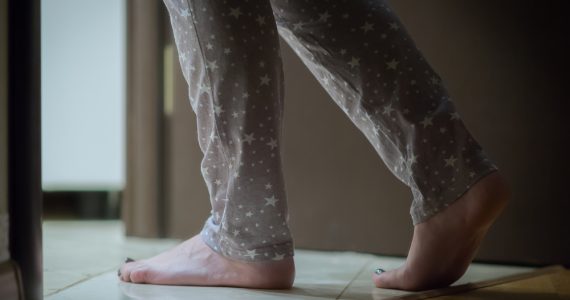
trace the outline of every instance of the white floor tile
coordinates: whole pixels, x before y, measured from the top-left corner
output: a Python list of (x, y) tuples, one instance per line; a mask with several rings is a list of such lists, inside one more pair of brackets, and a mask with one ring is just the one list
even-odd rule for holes
[(46, 298), (50, 300), (61, 299), (149, 299), (278, 299), (335, 299), (358, 273), (373, 257), (372, 255), (349, 252), (326, 252), (302, 250), (296, 250), (296, 262), (297, 274), (294, 286), (291, 290), (269, 290), (211, 287), (174, 286), (160, 285), (137, 284), (121, 282), (115, 272), (109, 272), (73, 286)]
[(44, 297), (54, 293), (76, 283), (112, 270), (116, 270), (125, 259), (125, 257), (130, 256), (135, 259), (153, 255), (177, 244), (180, 241), (173, 239), (157, 239), (125, 238), (121, 221), (43, 221), (43, 253), (44, 275)]
[[(388, 299), (400, 296), (405, 296), (418, 293), (395, 290), (375, 288), (371, 278), (374, 270), (379, 267), (388, 270), (396, 268), (404, 262), (404, 259), (400, 258), (379, 257), (371, 261), (365, 271), (360, 273), (356, 279), (352, 282), (341, 296), (340, 299), (354, 299), (358, 300), (365, 299), (371, 299), (375, 300)], [(536, 268), (497, 265), (473, 263), (462, 277), (451, 286), (504, 277), (510, 275), (524, 273), (534, 270)]]
[[(135, 259), (148, 257), (172, 247), (181, 241), (173, 239), (167, 240), (155, 239), (125, 238), (121, 221), (45, 221), (44, 226), (44, 294), (48, 300), (63, 299), (104, 299), (108, 300), (121, 299), (302, 299), (382, 299), (411, 294), (403, 291), (379, 289), (374, 286), (371, 280), (372, 272), (378, 267), (389, 269), (396, 268), (404, 262), (404, 258), (385, 257), (353, 252), (332, 252), (295, 249), (296, 271), (294, 287), (289, 290), (268, 290), (210, 287), (174, 286), (124, 283), (119, 280), (116, 271), (127, 255)], [(477, 264), (472, 264), (465, 275), (453, 285), (491, 279), (529, 271), (533, 268)]]

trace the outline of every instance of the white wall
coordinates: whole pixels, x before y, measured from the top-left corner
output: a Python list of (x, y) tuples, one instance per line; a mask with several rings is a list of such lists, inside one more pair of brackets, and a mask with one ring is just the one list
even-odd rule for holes
[(124, 0), (42, 0), (41, 14), (42, 38), (42, 164), (43, 190), (122, 189), (125, 181), (125, 49), (126, 45), (125, 34), (126, 16)]

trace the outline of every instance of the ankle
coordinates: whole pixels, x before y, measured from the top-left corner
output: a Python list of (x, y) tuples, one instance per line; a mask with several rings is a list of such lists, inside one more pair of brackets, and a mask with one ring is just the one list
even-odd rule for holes
[(501, 214), (508, 204), (512, 193), (511, 188), (505, 177), (498, 171), (496, 171), (483, 178), (473, 186), (471, 195), (466, 195), (474, 200), (468, 202), (470, 215), (469, 219), (485, 227), (490, 226), (493, 221)]

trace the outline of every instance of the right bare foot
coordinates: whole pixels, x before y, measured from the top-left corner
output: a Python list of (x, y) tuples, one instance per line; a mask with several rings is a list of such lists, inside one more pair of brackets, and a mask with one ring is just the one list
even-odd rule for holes
[(269, 289), (287, 289), (292, 287), (295, 275), (295, 267), (293, 258), (289, 257), (279, 261), (255, 262), (244, 262), (226, 258), (215, 252), (203, 242), (201, 236), (197, 235), (169, 250), (150, 258), (126, 263), (120, 267), (120, 279), (127, 282), (173, 285), (224, 286)]
[(373, 274), (373, 281), (377, 287), (415, 291), (443, 287), (452, 284), (464, 274), (475, 255), (478, 248), (488, 230), (506, 206), (510, 195), (510, 190), (504, 178), (497, 172), (493, 172), (482, 179), (473, 186), (461, 197), (451, 205), (428, 220), (415, 226), (412, 242), (405, 264), (397, 269), (378, 274)]

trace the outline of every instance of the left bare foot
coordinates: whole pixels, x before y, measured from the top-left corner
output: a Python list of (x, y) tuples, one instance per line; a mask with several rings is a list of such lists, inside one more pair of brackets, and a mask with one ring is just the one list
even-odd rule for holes
[(215, 252), (204, 243), (199, 234), (169, 250), (150, 258), (126, 263), (120, 267), (120, 279), (127, 282), (172, 285), (225, 286), (270, 289), (287, 289), (291, 287), (294, 281), (295, 269), (293, 258), (289, 257), (274, 261), (258, 262), (245, 262), (228, 259)]

